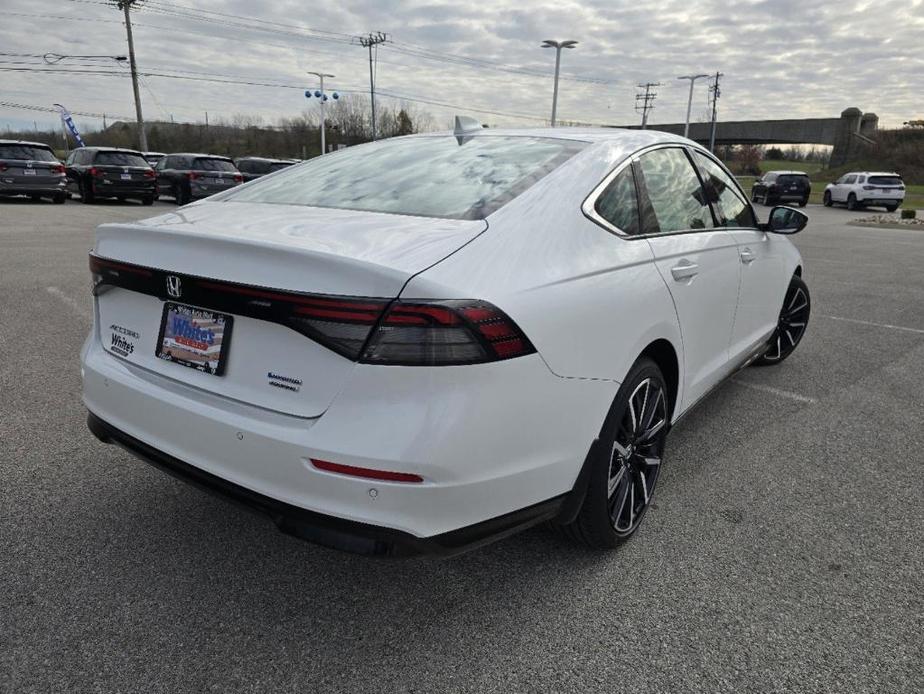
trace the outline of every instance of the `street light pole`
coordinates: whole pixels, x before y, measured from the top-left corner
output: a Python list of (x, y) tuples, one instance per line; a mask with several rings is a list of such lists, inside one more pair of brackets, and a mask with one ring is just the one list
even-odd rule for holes
[(696, 75), (681, 76), (676, 79), (685, 79), (690, 80), (690, 85), (688, 103), (684, 132), (684, 137), (687, 138), (689, 133), (689, 129), (691, 113), (694, 85), (697, 79), (710, 77), (706, 74), (698, 74)]
[(321, 153), (322, 155), (326, 153), (325, 127), (325, 112), (324, 108), (327, 97), (324, 91), (324, 78), (326, 77), (335, 78), (333, 74), (310, 71), (307, 73), (317, 76), (320, 81), (320, 89), (321, 95), (319, 98), (320, 117), (321, 145)]
[(545, 40), (541, 45), (542, 48), (556, 48), (556, 53), (553, 94), (551, 121), (551, 127), (556, 127), (557, 104), (560, 62), (561, 50), (564, 48), (573, 49), (578, 43), (578, 41), (572, 40), (561, 41), (549, 40)]

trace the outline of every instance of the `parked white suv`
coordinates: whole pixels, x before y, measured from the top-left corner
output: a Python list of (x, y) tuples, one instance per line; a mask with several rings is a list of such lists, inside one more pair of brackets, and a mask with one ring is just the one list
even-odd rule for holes
[(835, 182), (827, 185), (823, 195), (823, 204), (829, 207), (836, 203), (845, 203), (849, 210), (870, 206), (884, 207), (888, 212), (893, 212), (901, 205), (905, 196), (905, 187), (901, 177), (898, 173), (876, 172), (852, 172), (844, 175)]

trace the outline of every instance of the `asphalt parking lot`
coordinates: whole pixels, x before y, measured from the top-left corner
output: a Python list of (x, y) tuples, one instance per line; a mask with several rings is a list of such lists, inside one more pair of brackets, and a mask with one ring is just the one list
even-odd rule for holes
[(39, 204), (0, 201), (0, 464), (0, 691), (5, 692), (437, 692), (611, 691), (714, 692), (921, 692), (924, 679), (924, 230), (875, 230), (845, 226), (857, 213), (809, 205), (812, 222), (794, 241), (802, 251), (813, 300), (812, 323), (798, 352), (780, 367), (745, 370), (721, 387), (673, 431), (654, 507), (634, 540), (614, 554), (590, 553), (542, 527), (451, 560), (377, 561), (320, 548), (280, 534), (270, 522), (183, 484), (89, 435), (80, 398), (78, 351), (90, 324), (87, 254), (96, 223), (149, 217), (153, 210), (132, 204)]

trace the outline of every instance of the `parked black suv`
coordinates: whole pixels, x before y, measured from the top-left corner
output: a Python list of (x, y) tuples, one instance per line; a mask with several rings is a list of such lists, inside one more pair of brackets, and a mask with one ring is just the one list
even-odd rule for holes
[(67, 186), (70, 192), (78, 194), (83, 203), (91, 203), (100, 198), (138, 199), (145, 205), (153, 204), (155, 197), (155, 173), (139, 151), (106, 147), (82, 147), (72, 151), (66, 161)]
[(243, 157), (235, 160), (235, 164), (243, 176), (244, 182), (248, 182), (262, 176), (291, 166), (296, 162), (292, 160), (277, 159), (257, 157)]
[(751, 198), (753, 202), (761, 201), (764, 205), (771, 206), (787, 201), (796, 202), (801, 208), (807, 204), (811, 191), (811, 186), (808, 174), (800, 171), (770, 171), (755, 181), (752, 187)]
[(230, 158), (215, 155), (188, 153), (184, 154), (169, 154), (160, 161), (155, 168), (159, 195), (173, 197), (177, 204), (184, 205), (195, 199), (203, 198), (241, 184), (244, 179)]
[(54, 155), (50, 147), (42, 143), (8, 140), (0, 140), (0, 196), (11, 196), (26, 195), (35, 200), (49, 196), (56, 204), (64, 203), (67, 198), (65, 168)]

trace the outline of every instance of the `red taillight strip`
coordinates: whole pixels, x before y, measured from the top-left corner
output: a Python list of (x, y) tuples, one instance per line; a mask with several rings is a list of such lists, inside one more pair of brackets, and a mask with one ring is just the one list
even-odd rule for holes
[(107, 260), (91, 254), (89, 257), (89, 264), (91, 272), (97, 273), (103, 267), (135, 274), (146, 277), (153, 277), (153, 272), (140, 266)]
[(354, 466), (340, 464), (322, 460), (315, 459), (311, 459), (312, 465), (316, 468), (325, 471), (351, 476), (377, 480), (408, 483), (421, 483), (425, 480), (420, 475), (409, 473), (386, 471)]

